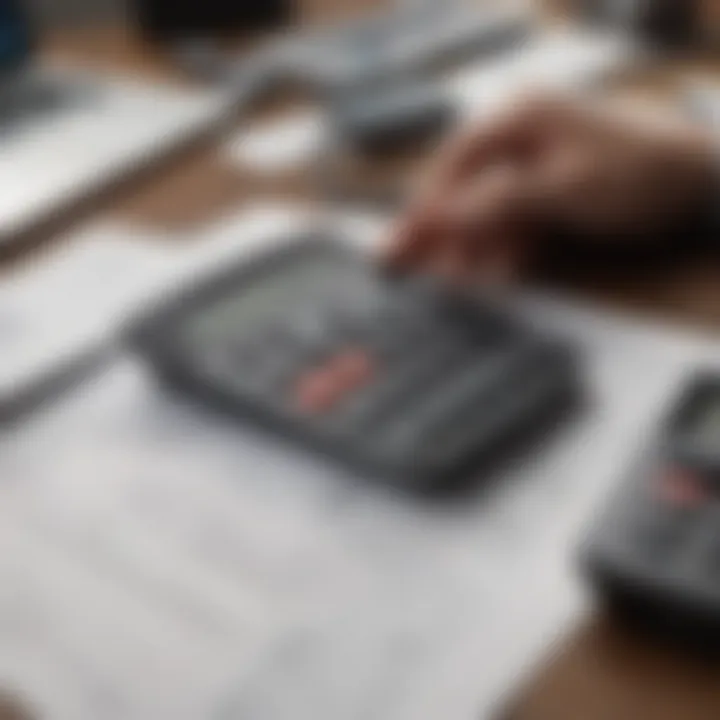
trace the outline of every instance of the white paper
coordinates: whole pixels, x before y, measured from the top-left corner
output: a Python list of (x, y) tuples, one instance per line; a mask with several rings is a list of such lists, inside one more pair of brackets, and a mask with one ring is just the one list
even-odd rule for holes
[[(339, 469), (281, 441), (189, 405), (162, 392), (133, 359), (124, 360), (82, 392), (0, 440), (0, 686), (16, 690), (43, 720), (487, 720), (500, 698), (531, 669), (587, 605), (574, 570), (574, 552), (581, 533), (598, 501), (612, 488), (634, 453), (639, 435), (650, 428), (688, 370), (720, 359), (718, 342), (599, 313), (547, 297), (522, 295), (510, 300), (537, 325), (568, 334), (585, 353), (592, 406), (553, 437), (541, 452), (509, 468), (486, 489), (457, 503), (423, 503), (347, 477)], [(207, 231), (202, 264), (208, 270), (232, 250), (249, 256), (282, 237), (290, 227), (317, 222), (290, 210), (266, 208), (250, 215), (230, 218)], [(355, 218), (355, 228), (382, 228), (382, 222)]]
[(307, 110), (268, 121), (248, 132), (244, 130), (228, 143), (226, 151), (231, 161), (243, 167), (271, 173), (281, 173), (300, 166), (322, 147), (322, 141), (328, 132), (322, 114), (315, 110)]
[(112, 225), (99, 225), (88, 228), (77, 237), (69, 238), (61, 245), (33, 258), (22, 267), (15, 269), (0, 278), (0, 404), (61, 368), (90, 352), (98, 350), (109, 338), (132, 302), (146, 292), (152, 280), (168, 261), (167, 252), (163, 252), (149, 233), (144, 236), (137, 231)]

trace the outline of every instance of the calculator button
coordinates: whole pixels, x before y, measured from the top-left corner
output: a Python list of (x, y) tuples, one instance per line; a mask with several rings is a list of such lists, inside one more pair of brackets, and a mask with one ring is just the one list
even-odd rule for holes
[(255, 390), (272, 391), (278, 390), (291, 381), (295, 371), (296, 365), (291, 353), (287, 351), (277, 350), (277, 351), (238, 356), (237, 353), (233, 353), (226, 363), (226, 373), (247, 387)]
[(336, 329), (334, 315), (322, 309), (315, 308), (302, 312), (293, 319), (291, 335), (293, 343), (306, 349), (316, 349), (326, 347), (333, 342)]
[(267, 365), (260, 362), (258, 358), (247, 354), (239, 355), (236, 350), (232, 349), (207, 355), (202, 358), (203, 364), (212, 375), (219, 374), (227, 381), (233, 384), (239, 383), (244, 387), (251, 390), (264, 389), (270, 384), (270, 369)]
[(342, 400), (369, 383), (374, 375), (374, 364), (370, 355), (361, 349), (347, 349), (336, 354), (324, 362), (323, 365), (302, 375), (296, 383), (294, 391), (296, 404), (300, 409), (311, 414), (323, 413), (331, 409)]
[(378, 429), (381, 423), (387, 423), (398, 417), (413, 416), (417, 401), (436, 384), (440, 383), (468, 357), (468, 349), (464, 344), (440, 344), (426, 347), (404, 362), (375, 369), (375, 381), (353, 398), (342, 410), (337, 420), (341, 425), (359, 430), (367, 429), (374, 425)]
[(360, 343), (382, 353), (388, 352), (392, 353), (407, 346), (419, 334), (420, 324), (417, 319), (412, 322), (394, 322), (383, 316), (372, 318), (359, 318), (351, 312), (342, 317), (338, 318), (337, 326), (339, 335), (347, 340)]
[(331, 360), (333, 371), (336, 375), (338, 383), (342, 384), (347, 392), (351, 392), (368, 384), (372, 379), (375, 373), (375, 364), (370, 354), (366, 350), (359, 349), (349, 349), (341, 352)]
[(670, 468), (661, 473), (659, 482), (656, 490), (658, 499), (667, 506), (678, 509), (692, 509), (703, 505), (709, 498), (708, 492), (702, 477), (691, 471), (680, 468)]
[(328, 411), (339, 399), (343, 395), (344, 389), (332, 367), (329, 365), (306, 373), (296, 382), (293, 393), (296, 407), (302, 412), (311, 415), (320, 414)]
[(476, 416), (480, 410), (484, 416), (487, 412), (494, 412), (495, 408), (488, 407), (491, 394), (503, 381), (511, 369), (508, 356), (503, 352), (480, 362), (474, 362), (458, 370), (433, 392), (421, 399), (411, 422), (401, 422), (393, 432), (395, 441), (404, 447), (423, 443), (427, 448), (438, 443), (443, 446), (462, 444), (461, 440), (471, 441), (482, 431)]
[(228, 347), (225, 354), (233, 369), (242, 370), (253, 370), (260, 366), (262, 359), (261, 349), (257, 344), (246, 341), (241, 341), (232, 344)]
[(480, 397), (487, 395), (488, 391), (495, 388), (509, 372), (509, 358), (504, 352), (496, 356), (485, 361), (469, 367), (466, 371), (455, 376), (442, 393), (432, 399), (424, 409), (424, 424), (426, 431), (431, 432), (441, 429), (445, 422), (458, 412), (475, 404)]
[(252, 332), (231, 341), (228, 346), (228, 355), (239, 369), (254, 369), (261, 368), (268, 360), (283, 354), (291, 344), (288, 334), (277, 328), (269, 328), (258, 332)]
[(395, 326), (391, 325), (380, 327), (369, 339), (370, 344), (384, 357), (391, 361), (396, 361), (419, 352), (426, 352), (428, 346), (434, 344), (457, 344), (465, 339), (463, 334), (431, 320), (427, 320), (404, 326)]
[(691, 536), (694, 528), (698, 527), (698, 512), (703, 508), (708, 497), (701, 477), (682, 468), (672, 467), (661, 471), (653, 480), (652, 490), (655, 502), (650, 504), (643, 514), (634, 524), (637, 529), (637, 539), (646, 552), (664, 562), (681, 549), (686, 538)]

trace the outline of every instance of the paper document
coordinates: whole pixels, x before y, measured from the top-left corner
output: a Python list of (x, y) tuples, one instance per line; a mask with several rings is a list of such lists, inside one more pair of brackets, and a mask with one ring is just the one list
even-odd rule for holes
[[(506, 469), (488, 488), (457, 503), (428, 503), (385, 491), (382, 486), (350, 480), (341, 470), (281, 440), (215, 415), (163, 392), (133, 358), (124, 358), (90, 385), (0, 440), (0, 686), (17, 692), (41, 720), (438, 720), (489, 720), (500, 699), (537, 664), (550, 645), (586, 607), (573, 564), (577, 542), (598, 501), (615, 485), (635, 451), (636, 438), (651, 426), (686, 374), (701, 364), (720, 361), (720, 344), (703, 338), (650, 327), (543, 297), (522, 295), (513, 300), (532, 323), (570, 335), (584, 353), (592, 404), (533, 456)], [(207, 232), (203, 265), (208, 270), (231, 251), (250, 256), (308, 220), (283, 208), (230, 218)], [(355, 219), (354, 225), (365, 234), (375, 221)]]
[(16, 397), (54, 374), (68, 371), (79, 359), (104, 347), (133, 302), (146, 291), (157, 274), (168, 262), (167, 253), (159, 243), (153, 243), (150, 234), (142, 235), (138, 231), (111, 225), (99, 225), (91, 227), (60, 245), (34, 257), (23, 266), (14, 269), (0, 278), (0, 410)]

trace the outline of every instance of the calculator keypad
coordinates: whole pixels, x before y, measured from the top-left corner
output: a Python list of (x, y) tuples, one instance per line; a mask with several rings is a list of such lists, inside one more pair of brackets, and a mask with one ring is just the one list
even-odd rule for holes
[(372, 381), (375, 370), (375, 364), (371, 355), (361, 348), (348, 348), (325, 360), (321, 365), (301, 374), (296, 381), (293, 388), (293, 398), (295, 405), (300, 412), (312, 415), (325, 413), (341, 402), (344, 398), (357, 392)]
[(416, 348), (414, 353), (409, 353), (402, 362), (388, 363), (381, 377), (370, 387), (349, 402), (339, 413), (338, 421), (345, 426), (363, 431), (373, 428), (378, 432), (386, 429), (387, 425), (406, 416), (413, 416), (417, 411), (421, 397), (446, 381), (449, 375), (455, 372), (462, 363), (469, 362), (472, 356), (470, 347), (457, 342), (445, 344), (441, 342), (425, 347)]
[(704, 527), (708, 518), (708, 509), (712, 507), (713, 499), (703, 476), (663, 458), (651, 466), (642, 485), (639, 496), (628, 498), (625, 522), (626, 531), (622, 533), (635, 547), (635, 556), (644, 563), (649, 563), (660, 572), (672, 576), (678, 573), (683, 573), (703, 543)]
[(231, 373), (241, 373), (243, 386), (254, 385), (254, 391), (271, 398), (292, 414), (320, 423), (329, 433), (354, 436), (376, 446), (389, 441), (399, 450), (411, 451), (413, 446), (430, 443), (435, 433), (447, 434), (468, 418), (468, 411), (500, 382), (507, 368), (508, 354), (502, 352), (501, 336), (486, 326), (482, 330), (404, 297), (388, 296), (384, 305), (376, 303), (343, 308), (342, 303), (326, 308), (300, 308), (283, 326), (263, 328), (230, 344)]
[[(238, 287), (209, 298), (189, 313), (184, 325), (173, 331), (183, 362), (177, 381), (189, 380), (194, 391), (212, 390), (212, 398), (238, 405), (310, 440), (336, 447), (339, 453), (406, 478), (417, 477), (419, 484), (441, 475), (444, 462), (450, 471), (472, 447), (480, 439), (506, 434), (519, 417), (509, 403), (524, 393), (539, 375), (551, 376), (541, 364), (527, 363), (531, 348), (548, 345), (488, 308), (481, 310), (465, 299), (450, 297), (427, 283), (382, 277), (347, 252), (322, 245), (315, 260), (307, 252), (295, 268), (288, 262), (269, 276), (252, 279), (246, 295), (240, 279)], [(527, 415), (538, 416), (546, 405), (561, 406), (570, 401), (575, 379), (568, 356), (558, 351), (557, 363), (568, 371), (563, 381), (550, 377), (551, 393), (527, 405)], [(518, 359), (525, 363), (519, 370), (513, 365)]]

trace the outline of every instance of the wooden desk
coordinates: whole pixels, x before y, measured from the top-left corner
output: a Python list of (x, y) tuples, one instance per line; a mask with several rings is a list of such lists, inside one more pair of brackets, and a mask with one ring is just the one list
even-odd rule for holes
[[(567, 640), (549, 654), (547, 663), (507, 718), (514, 720), (718, 720), (720, 716), (720, 671), (701, 667), (625, 635), (607, 620), (590, 619), (588, 623), (570, 632)], [(278, 186), (243, 173), (224, 160), (218, 149), (220, 138), (203, 143), (83, 212), (82, 216), (101, 213), (151, 226), (186, 229), (261, 194), (296, 195), (304, 190), (300, 181)], [(720, 269), (705, 267), (683, 267), (643, 282), (585, 285), (577, 291), (616, 305), (714, 325), (720, 320)], [(134, 71), (151, 77), (173, 73), (165, 61), (127, 32), (117, 29), (78, 32), (53, 41), (49, 47), (53, 54), (85, 60), (104, 67)], [(47, 228), (40, 242), (52, 237), (61, 226)], [(62, 229), (79, 220), (79, 215), (63, 222)]]

